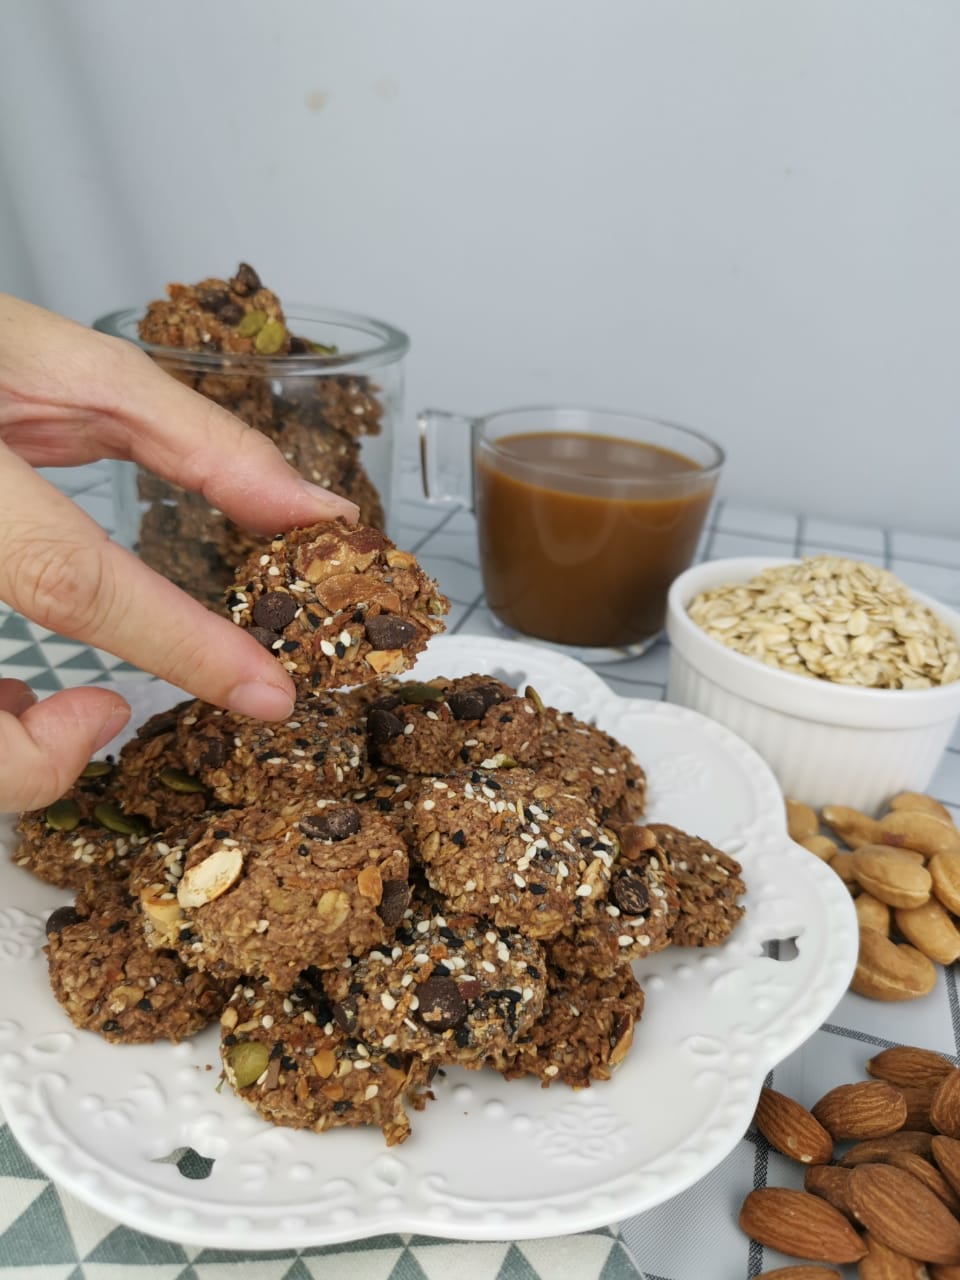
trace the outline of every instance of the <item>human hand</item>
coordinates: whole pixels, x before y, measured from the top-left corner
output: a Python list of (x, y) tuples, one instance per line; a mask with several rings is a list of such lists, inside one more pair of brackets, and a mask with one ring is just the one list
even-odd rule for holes
[[(289, 717), (295, 700), (292, 682), (277, 662), (248, 633), (210, 612), (109, 538), (97, 524), (33, 469), (38, 466), (78, 465), (102, 458), (128, 459), (180, 486), (199, 494), (233, 520), (262, 535), (338, 517), (355, 522), (359, 511), (353, 503), (307, 482), (288, 465), (268, 438), (166, 374), (132, 343), (106, 336), (0, 293), (0, 601), (52, 631), (108, 651), (202, 699), (267, 721)], [(129, 717), (129, 706), (114, 692), (88, 687), (64, 690), (39, 702), (22, 681), (0, 678), (0, 812), (38, 808), (64, 793), (93, 753), (114, 737)]]

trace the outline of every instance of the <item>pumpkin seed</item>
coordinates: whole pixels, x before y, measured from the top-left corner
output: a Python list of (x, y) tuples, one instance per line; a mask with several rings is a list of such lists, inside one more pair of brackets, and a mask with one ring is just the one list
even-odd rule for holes
[(251, 310), (244, 315), (237, 326), (237, 335), (242, 338), (253, 337), (258, 334), (267, 322), (267, 313), (261, 310)]
[(61, 799), (56, 801), (47, 808), (44, 815), (47, 826), (53, 830), (67, 832), (74, 830), (79, 824), (81, 815), (79, 807), (76, 802), (70, 799)]
[(256, 1041), (238, 1043), (229, 1047), (226, 1056), (228, 1066), (233, 1074), (236, 1087), (241, 1089), (253, 1084), (266, 1069), (269, 1063), (269, 1051), (266, 1045)]
[(165, 766), (157, 776), (161, 784), (172, 791), (183, 794), (192, 794), (204, 792), (204, 787), (202, 783), (184, 771), (170, 766)]
[(275, 320), (269, 320), (259, 329), (254, 340), (255, 350), (262, 355), (272, 355), (277, 353), (283, 345), (286, 337), (286, 331), (283, 324)]

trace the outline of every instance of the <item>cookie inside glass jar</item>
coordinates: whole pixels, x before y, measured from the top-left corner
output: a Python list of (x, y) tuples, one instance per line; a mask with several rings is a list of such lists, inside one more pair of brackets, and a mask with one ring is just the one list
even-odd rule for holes
[[(230, 277), (206, 277), (193, 284), (169, 283), (165, 295), (140, 308), (111, 313), (94, 324), (99, 330), (137, 342), (168, 373), (271, 438), (286, 459), (306, 479), (358, 504), (361, 523), (384, 531), (388, 526), (393, 473), (393, 427), (402, 406), (402, 361), (409, 342), (403, 333), (382, 322), (351, 313), (298, 304), (285, 305), (251, 265), (242, 262)], [(126, 463), (114, 464), (117, 536), (151, 566), (213, 610), (223, 612), (223, 594), (236, 568), (260, 540), (209, 506), (204, 499)]]

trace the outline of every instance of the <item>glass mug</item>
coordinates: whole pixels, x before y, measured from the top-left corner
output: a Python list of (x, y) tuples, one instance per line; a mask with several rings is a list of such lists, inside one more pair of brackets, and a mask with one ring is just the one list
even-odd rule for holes
[(498, 628), (507, 634), (549, 642), (589, 662), (613, 661), (642, 653), (663, 629), (669, 585), (692, 561), (725, 457), (719, 446), (697, 431), (639, 415), (574, 407), (546, 406), (511, 409), (476, 418), (427, 409), (418, 416), (422, 485), (427, 500), (466, 503), (476, 514), (480, 565), (488, 607)]

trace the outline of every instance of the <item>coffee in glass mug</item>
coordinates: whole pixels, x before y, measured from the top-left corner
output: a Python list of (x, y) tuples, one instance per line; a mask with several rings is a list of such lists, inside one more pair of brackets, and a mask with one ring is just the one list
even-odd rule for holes
[[(511, 410), (467, 421), (471, 441), (469, 475), (472, 506), (476, 514), (480, 564), (488, 607), (500, 627), (519, 635), (540, 639), (604, 660), (642, 651), (663, 628), (668, 585), (692, 562), (724, 458), (718, 446), (690, 429), (629, 414), (559, 407)], [(442, 452), (449, 461), (451, 440), (438, 443), (438, 432), (456, 432), (457, 417), (427, 412), (420, 418), (425, 490), (433, 497), (441, 474), (449, 487), (450, 466), (434, 465)]]

